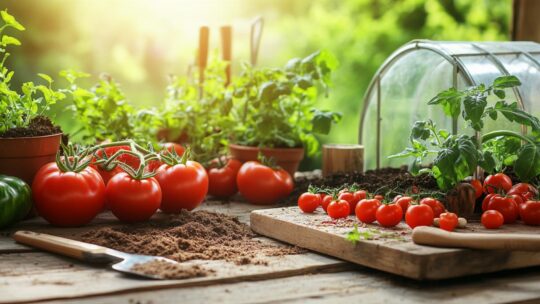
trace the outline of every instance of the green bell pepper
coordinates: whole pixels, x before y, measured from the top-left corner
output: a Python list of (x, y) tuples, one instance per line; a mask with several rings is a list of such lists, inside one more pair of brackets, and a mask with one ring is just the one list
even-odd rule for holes
[(0, 228), (7, 226), (23, 219), (26, 217), (32, 208), (31, 191), (30, 187), (25, 182), (18, 178), (4, 175), (0, 175)]

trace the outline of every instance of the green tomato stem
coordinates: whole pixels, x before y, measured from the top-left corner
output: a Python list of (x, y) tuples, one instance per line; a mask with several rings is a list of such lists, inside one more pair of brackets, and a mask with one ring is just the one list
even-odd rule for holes
[(499, 136), (515, 137), (532, 144), (535, 145), (535, 141), (523, 135), (513, 131), (505, 130), (498, 130), (491, 132), (487, 133), (482, 136), (482, 142), (484, 142)]

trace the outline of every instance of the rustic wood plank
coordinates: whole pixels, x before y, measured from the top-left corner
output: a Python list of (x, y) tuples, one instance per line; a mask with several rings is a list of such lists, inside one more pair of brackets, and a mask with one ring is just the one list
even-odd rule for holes
[(368, 303), (393, 303), (397, 302), (405, 304), (422, 303), (460, 304), (465, 303), (483, 304), (492, 303), (538, 302), (540, 298), (540, 274), (538, 270), (505, 273), (500, 275), (480, 276), (434, 283), (412, 281), (365, 268), (360, 267), (358, 271), (299, 276), (254, 282), (245, 282), (177, 289), (165, 289), (148, 292), (136, 292), (63, 301), (55, 301), (55, 303), (208, 303)]
[(278, 278), (309, 273), (341, 271), (350, 265), (345, 262), (310, 253), (268, 258), (264, 258), (268, 265), (239, 265), (223, 261), (203, 261), (199, 260), (187, 262), (186, 264), (196, 264), (215, 271), (215, 273), (205, 277), (182, 280), (146, 280), (128, 276), (102, 267), (85, 265), (75, 260), (40, 252), (24, 253), (3, 254), (0, 261), (0, 303), (11, 303), (31, 301), (40, 301), (48, 299), (61, 299), (110, 294), (138, 290), (148, 290), (217, 284), (232, 282)]
[[(346, 240), (346, 235), (357, 221), (352, 215), (348, 220), (335, 222), (331, 221), (328, 216), (321, 211), (311, 214), (301, 213), (297, 207), (287, 207), (253, 211), (251, 215), (251, 228), (258, 233), (282, 241), (359, 264), (392, 273), (415, 279), (442, 279), (482, 273), (540, 265), (540, 252), (498, 251), (486, 251), (438, 248), (416, 245), (410, 239), (411, 229), (402, 223), (394, 228), (383, 228), (375, 224), (359, 227), (359, 231), (370, 233), (373, 239), (359, 241), (355, 246)], [(500, 231), (511, 233), (538, 233), (539, 228), (517, 225), (506, 225)], [(469, 224), (465, 232), (478, 230), (478, 224)]]

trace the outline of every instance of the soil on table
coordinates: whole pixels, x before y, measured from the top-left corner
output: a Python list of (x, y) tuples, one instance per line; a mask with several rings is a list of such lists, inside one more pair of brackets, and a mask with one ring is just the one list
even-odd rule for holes
[(239, 222), (237, 218), (223, 214), (205, 211), (183, 211), (179, 214), (169, 215), (164, 219), (117, 227), (104, 227), (85, 233), (79, 237), (82, 241), (99, 245), (130, 253), (165, 257), (180, 262), (198, 259), (205, 260), (225, 260), (239, 265), (246, 264), (267, 264), (263, 257), (274, 256), (280, 256), (301, 253), (305, 250), (293, 246), (269, 243), (258, 240), (248, 225)]
[(158, 277), (162, 279), (185, 279), (197, 277), (204, 277), (213, 272), (197, 265), (188, 265), (188, 266), (176, 263), (173, 263), (161, 260), (154, 260), (146, 263), (135, 264), (130, 270), (147, 275), (154, 276)]
[(10, 129), (5, 132), (0, 134), (0, 138), (16, 138), (25, 137), (42, 136), (58, 134), (63, 132), (59, 126), (55, 126), (49, 118), (45, 116), (37, 116), (31, 120), (27, 127), (14, 128)]

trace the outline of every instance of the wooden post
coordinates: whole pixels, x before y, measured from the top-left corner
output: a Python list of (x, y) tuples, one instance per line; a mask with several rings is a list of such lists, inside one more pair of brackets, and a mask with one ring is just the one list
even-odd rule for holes
[(323, 145), (323, 166), (322, 170), (323, 176), (328, 176), (337, 173), (350, 173), (357, 172), (362, 173), (363, 171), (364, 157), (364, 148), (362, 145), (352, 144), (332, 144), (330, 145)]
[(231, 71), (232, 49), (232, 27), (229, 25), (220, 27), (222, 47), (222, 58), (227, 64), (225, 72), (226, 74), (226, 86), (230, 84), (231, 80)]
[(208, 26), (202, 26), (199, 30), (199, 43), (198, 54), (197, 58), (199, 71), (199, 98), (202, 99), (203, 95), (204, 75), (207, 64), (208, 57), (209, 37), (209, 30)]

